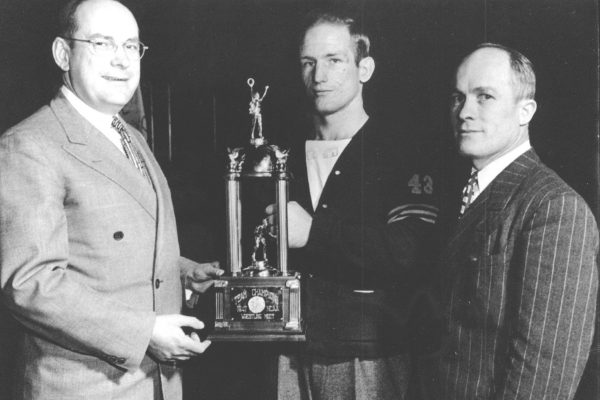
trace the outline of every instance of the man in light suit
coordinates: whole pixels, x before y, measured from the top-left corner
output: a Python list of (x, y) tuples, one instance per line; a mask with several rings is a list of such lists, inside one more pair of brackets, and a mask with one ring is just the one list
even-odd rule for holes
[(63, 86), (51, 103), (0, 136), (0, 276), (3, 300), (24, 328), (19, 350), (14, 399), (178, 399), (182, 397), (180, 372), (175, 362), (203, 353), (210, 342), (202, 342), (196, 332), (186, 334), (183, 329), (197, 330), (204, 328), (201, 321), (180, 314), (184, 288), (203, 291), (221, 271), (215, 263), (199, 264), (180, 256), (170, 192), (160, 168), (139, 132), (122, 122), (117, 114), (130, 99), (139, 83), (141, 58), (145, 49), (138, 37), (138, 27), (134, 17), (126, 7), (114, 0), (75, 0), (68, 3), (61, 14), (61, 30), (52, 47), (54, 59), (63, 72)]
[(472, 178), (463, 192), (461, 214), (442, 257), (444, 290), (448, 334), (441, 365), (441, 399), (571, 399), (574, 395), (589, 353), (593, 330), (598, 282), (596, 260), (598, 245), (597, 225), (590, 210), (582, 198), (539, 159), (529, 142), (528, 126), (536, 110), (535, 93), (535, 76), (531, 62), (517, 51), (495, 44), (483, 44), (465, 58), (458, 68), (451, 104), (452, 121), (459, 152), (472, 161)]

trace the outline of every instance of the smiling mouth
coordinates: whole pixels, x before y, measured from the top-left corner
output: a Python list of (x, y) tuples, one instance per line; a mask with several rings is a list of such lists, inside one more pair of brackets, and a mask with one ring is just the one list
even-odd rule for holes
[(109, 76), (103, 76), (103, 77), (105, 80), (121, 82), (125, 82), (129, 79), (125, 78), (121, 78)]

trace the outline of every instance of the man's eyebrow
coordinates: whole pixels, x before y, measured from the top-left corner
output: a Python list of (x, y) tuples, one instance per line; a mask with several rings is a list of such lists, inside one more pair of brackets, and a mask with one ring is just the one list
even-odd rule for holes
[(479, 92), (477, 93), (484, 92), (496, 92), (496, 90), (494, 87), (488, 86), (478, 86), (473, 89), (474, 92)]
[(337, 58), (345, 58), (346, 56), (347, 55), (343, 52), (341, 51), (337, 51), (335, 52), (331, 52), (326, 54), (325, 57), (328, 58), (336, 57)]
[[(325, 58), (329, 58), (336, 57), (340, 58), (341, 57), (345, 57), (345, 54), (342, 52), (329, 52), (331, 53), (327, 53), (322, 57)], [(309, 56), (307, 55), (301, 55), (300, 58), (303, 59), (315, 59), (320, 57)]]
[[(94, 33), (89, 36), (90, 39), (96, 39), (101, 38), (103, 39), (115, 41), (114, 37), (113, 37), (109, 35), (104, 35), (100, 33)], [(128, 42), (134, 41), (139, 42), (139, 38), (138, 36), (134, 36), (134, 37), (129, 38), (124, 41), (125, 43)]]

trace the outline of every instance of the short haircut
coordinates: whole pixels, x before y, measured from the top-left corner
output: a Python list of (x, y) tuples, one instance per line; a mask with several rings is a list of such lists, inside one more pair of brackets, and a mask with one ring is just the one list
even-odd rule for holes
[(347, 27), (351, 37), (355, 44), (354, 51), (355, 61), (357, 65), (363, 59), (370, 56), (370, 40), (364, 29), (364, 25), (359, 19), (352, 16), (350, 12), (342, 9), (326, 8), (328, 9), (318, 9), (308, 13), (304, 20), (302, 27), (300, 41), (300, 49), (302, 46), (306, 32), (311, 28), (321, 24), (331, 24), (345, 26)]
[(487, 42), (479, 44), (471, 54), (479, 49), (488, 48), (498, 49), (505, 52), (509, 57), (510, 66), (513, 73), (513, 84), (515, 89), (517, 101), (524, 99), (534, 99), (536, 90), (536, 77), (533, 64), (528, 58), (518, 51), (509, 47), (500, 44)]
[[(79, 7), (84, 3), (90, 0), (68, 0), (61, 8), (58, 15), (58, 36), (65, 38), (71, 38), (78, 29), (78, 22), (76, 17), (76, 13)], [(118, 0), (113, 0), (113, 1), (124, 5), (122, 1)]]

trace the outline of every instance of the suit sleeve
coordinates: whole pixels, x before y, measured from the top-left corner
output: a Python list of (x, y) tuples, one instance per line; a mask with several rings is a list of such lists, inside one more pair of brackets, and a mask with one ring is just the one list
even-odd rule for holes
[(352, 215), (347, 215), (337, 209), (327, 208), (320, 208), (315, 212), (306, 250), (314, 254), (327, 254), (335, 259), (330, 265), (342, 265), (345, 269), (344, 274), (354, 274), (359, 277), (361, 282), (367, 282), (371, 278), (385, 282), (391, 278), (400, 279), (413, 272), (418, 260), (422, 261), (426, 250), (423, 245), (433, 245), (432, 238), (438, 211), (435, 175), (430, 169), (413, 166), (409, 168), (392, 167), (385, 165), (379, 177), (361, 177), (356, 181), (355, 194), (360, 200), (359, 213)]
[(598, 237), (596, 223), (588, 207), (582, 199), (572, 195), (566, 195), (542, 202), (529, 221), (525, 221), (525, 227), (519, 239), (522, 246), (516, 249), (523, 255), (517, 262), (521, 264), (510, 266), (521, 271), (511, 284), (515, 287), (507, 289), (508, 295), (519, 299), (514, 308), (515, 316), (506, 316), (512, 320), (508, 341), (509, 351), (505, 378), (500, 380), (494, 399), (538, 399), (551, 398), (569, 399), (573, 398), (586, 363), (592, 339), (598, 282), (596, 259), (598, 247)]
[[(13, 134), (8, 133), (0, 137), (0, 277), (3, 299), (17, 319), (30, 331), (69, 350), (98, 357), (123, 368), (134, 368), (140, 364), (145, 354), (153, 328), (155, 317), (153, 312), (136, 310), (111, 297), (110, 293), (101, 292), (74, 279), (74, 275), (86, 271), (75, 271), (69, 263), (69, 229), (65, 206), (67, 185), (57, 163), (52, 161), (53, 157), (61, 156), (54, 143), (39, 143), (43, 135)], [(89, 249), (91, 258), (95, 249)]]

